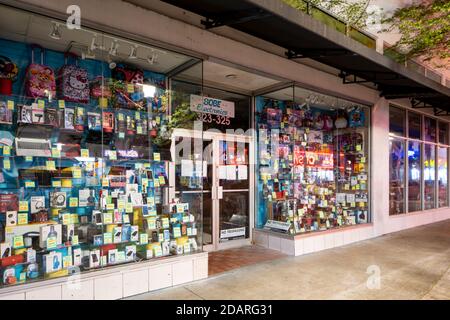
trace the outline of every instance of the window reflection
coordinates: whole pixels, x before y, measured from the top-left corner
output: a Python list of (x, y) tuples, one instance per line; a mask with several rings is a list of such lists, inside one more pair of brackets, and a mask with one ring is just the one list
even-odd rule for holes
[(408, 208), (409, 212), (417, 211), (421, 210), (421, 158), (420, 143), (410, 141), (408, 147), (408, 204)]
[(396, 214), (400, 214), (405, 212), (404, 193), (404, 185), (405, 153), (404, 142), (400, 140), (395, 140), (391, 139), (390, 142), (390, 193), (389, 197), (390, 201), (390, 215)]

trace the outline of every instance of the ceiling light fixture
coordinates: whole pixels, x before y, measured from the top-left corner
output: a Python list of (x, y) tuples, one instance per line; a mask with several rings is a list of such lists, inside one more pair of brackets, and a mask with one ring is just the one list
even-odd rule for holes
[(92, 52), (99, 48), (100, 47), (96, 44), (97, 38), (97, 34), (94, 34), (94, 35), (91, 41), (90, 51), (92, 51)]
[(152, 49), (152, 55), (147, 57), (147, 62), (152, 65), (156, 63), (156, 58), (157, 60), (158, 56)]
[(111, 46), (109, 52), (110, 55), (115, 56), (117, 55), (117, 53), (119, 45), (117, 40), (115, 39), (114, 39), (111, 44)]
[(237, 78), (237, 75), (235, 74), (229, 74), (225, 76), (228, 80), (229, 79), (233, 80)]
[(130, 50), (130, 54), (128, 58), (131, 59), (137, 59), (137, 47), (138, 49), (137, 45), (132, 45), (134, 46), (131, 46)]
[(50, 34), (51, 39), (60, 40), (62, 36), (61, 35), (59, 28), (59, 25), (55, 22), (53, 22), (52, 25), (52, 30)]
[(108, 56), (108, 60), (107, 58), (108, 65), (111, 70), (116, 68), (117, 64), (112, 60), (111, 56)]

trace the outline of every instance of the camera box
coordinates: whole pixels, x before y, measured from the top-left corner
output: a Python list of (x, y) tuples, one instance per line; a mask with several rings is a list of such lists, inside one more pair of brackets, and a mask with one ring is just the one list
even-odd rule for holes
[(0, 243), (0, 254), (1, 252), (0, 259), (2, 259), (11, 256), (11, 247), (10, 243), (6, 242), (4, 243)]
[(73, 236), (75, 235), (75, 225), (73, 224), (62, 225), (63, 236), (63, 240), (64, 242), (71, 241)]
[(50, 206), (53, 208), (65, 208), (66, 206), (66, 192), (52, 192), (50, 195)]
[(36, 261), (36, 250), (35, 250), (31, 248), (29, 248), (28, 250), (27, 248), (26, 255), (26, 262), (29, 263), (35, 263)]
[(114, 227), (113, 234), (113, 241), (114, 243), (118, 243), (122, 242), (122, 227)]
[(139, 227), (134, 225), (132, 227), (131, 225), (130, 241), (135, 242), (139, 241)]
[(118, 250), (116, 249), (112, 249), (108, 251), (108, 263), (110, 264), (114, 264), (118, 262)]
[(31, 213), (36, 213), (46, 208), (45, 203), (45, 196), (32, 196), (30, 200), (30, 209)]

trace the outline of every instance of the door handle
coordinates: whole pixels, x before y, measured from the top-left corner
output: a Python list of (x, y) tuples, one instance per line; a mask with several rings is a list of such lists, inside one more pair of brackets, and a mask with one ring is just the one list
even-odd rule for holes
[(223, 199), (223, 188), (222, 186), (218, 186), (217, 189), (217, 199), (219, 200)]

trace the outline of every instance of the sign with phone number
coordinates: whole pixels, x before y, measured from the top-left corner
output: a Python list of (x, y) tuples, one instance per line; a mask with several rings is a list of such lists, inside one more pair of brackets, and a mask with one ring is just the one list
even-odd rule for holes
[(208, 97), (204, 97), (196, 95), (190, 95), (190, 110), (196, 112), (204, 114), (210, 114), (212, 123), (214, 116), (218, 117), (218, 121), (222, 121), (222, 118), (234, 118), (235, 112), (235, 106), (234, 102), (227, 101)]

